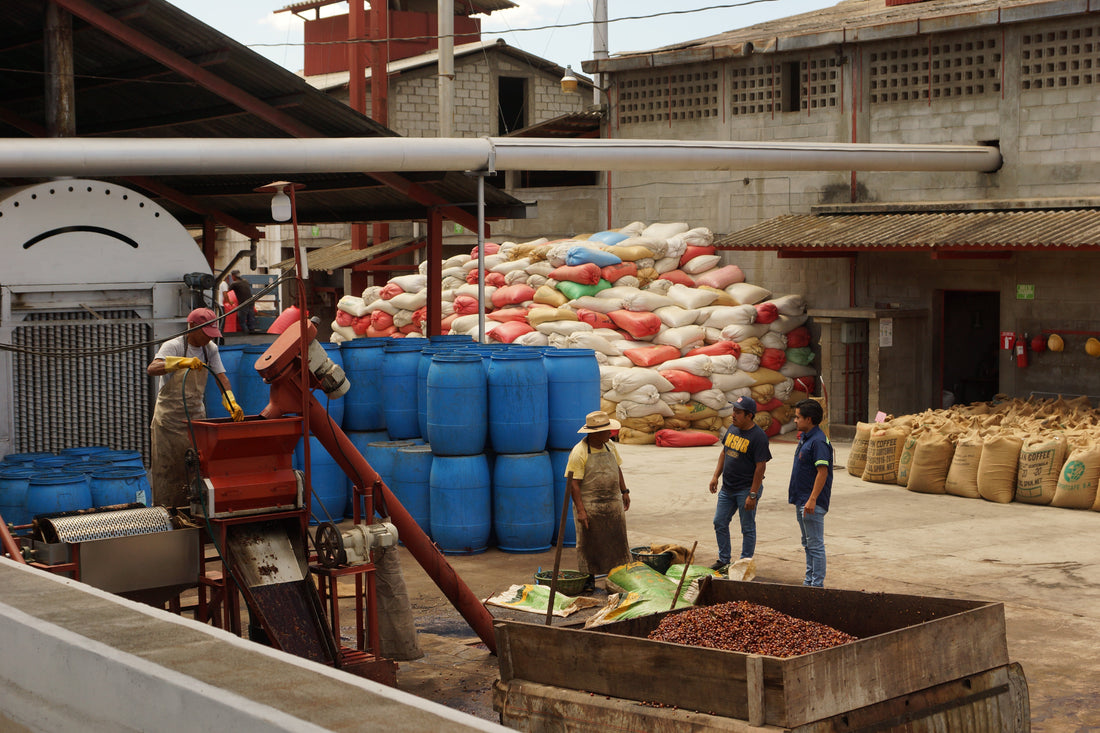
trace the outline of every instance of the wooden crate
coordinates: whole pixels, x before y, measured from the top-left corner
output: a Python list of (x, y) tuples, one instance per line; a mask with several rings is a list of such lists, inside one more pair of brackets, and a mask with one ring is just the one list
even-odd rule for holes
[(1009, 664), (1002, 603), (728, 581), (705, 581), (701, 590), (698, 606), (741, 600), (765, 605), (792, 616), (824, 623), (860, 638), (856, 642), (793, 658), (768, 657), (649, 640), (645, 638), (666, 613), (604, 625), (592, 630), (550, 627), (504, 620), (495, 624), (502, 684), (515, 679), (618, 698), (692, 710), (790, 729), (881, 703)]

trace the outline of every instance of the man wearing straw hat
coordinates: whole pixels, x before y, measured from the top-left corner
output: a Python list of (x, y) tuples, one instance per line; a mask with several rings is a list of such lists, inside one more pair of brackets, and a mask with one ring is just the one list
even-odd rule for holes
[(577, 431), (586, 436), (574, 446), (567, 461), (566, 474), (572, 499), (577, 538), (578, 571), (590, 575), (584, 591), (594, 590), (594, 577), (631, 561), (627, 537), (624, 512), (630, 508), (630, 497), (620, 466), (622, 461), (610, 440), (613, 430), (620, 429), (620, 423), (612, 419), (604, 411), (594, 411), (586, 416), (585, 425)]

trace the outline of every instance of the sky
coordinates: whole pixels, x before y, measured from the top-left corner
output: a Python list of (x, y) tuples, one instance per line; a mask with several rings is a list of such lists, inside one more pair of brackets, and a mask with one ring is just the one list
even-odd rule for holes
[[(650, 0), (608, 0), (608, 45), (611, 54), (646, 50), (695, 39), (777, 18), (808, 12), (836, 4), (837, 0), (684, 0), (677, 2)], [(482, 16), (483, 39), (502, 38), (510, 45), (581, 72), (581, 61), (593, 58), (592, 0), (513, 0), (519, 7)], [(292, 71), (302, 69), (302, 21), (291, 13), (273, 13), (277, 9), (289, 5), (293, 0), (168, 0), (186, 12)], [(686, 10), (691, 12), (632, 20), (627, 18)], [(345, 2), (328, 7), (331, 14), (347, 13)], [(571, 24), (581, 25), (526, 31), (521, 29)]]

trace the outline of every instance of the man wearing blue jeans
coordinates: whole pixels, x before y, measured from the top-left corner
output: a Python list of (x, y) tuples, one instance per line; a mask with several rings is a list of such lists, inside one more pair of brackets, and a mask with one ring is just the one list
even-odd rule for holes
[(806, 399), (796, 405), (795, 422), (800, 434), (794, 460), (789, 488), (789, 503), (796, 506), (796, 514), (806, 558), (805, 586), (823, 587), (826, 573), (826, 558), (824, 542), (824, 518), (829, 508), (833, 470), (833, 448), (819, 426), (823, 419), (823, 409), (817, 401)]
[[(755, 510), (760, 496), (767, 461), (771, 459), (768, 437), (753, 421), (758, 407), (751, 397), (741, 396), (733, 404), (733, 421), (722, 440), (722, 449), (709, 489), (711, 493), (719, 493), (713, 522), (720, 557), (710, 568), (720, 571), (731, 563), (730, 523), (735, 512), (739, 514), (742, 537), (741, 558), (750, 558), (754, 555), (756, 540)], [(721, 492), (717, 491), (720, 477), (722, 481)]]

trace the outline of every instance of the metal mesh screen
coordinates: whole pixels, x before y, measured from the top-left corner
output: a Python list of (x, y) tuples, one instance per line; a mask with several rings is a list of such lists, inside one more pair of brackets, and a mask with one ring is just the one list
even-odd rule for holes
[[(59, 358), (13, 353), (14, 440), (16, 451), (54, 451), (84, 445), (104, 445), (117, 450), (138, 450), (149, 463), (150, 380), (145, 372), (149, 356), (145, 348), (118, 353), (76, 358)], [(79, 311), (30, 313), (13, 331), (13, 344), (30, 349), (87, 351), (108, 349), (149, 341), (153, 330), (131, 310), (89, 312)]]

